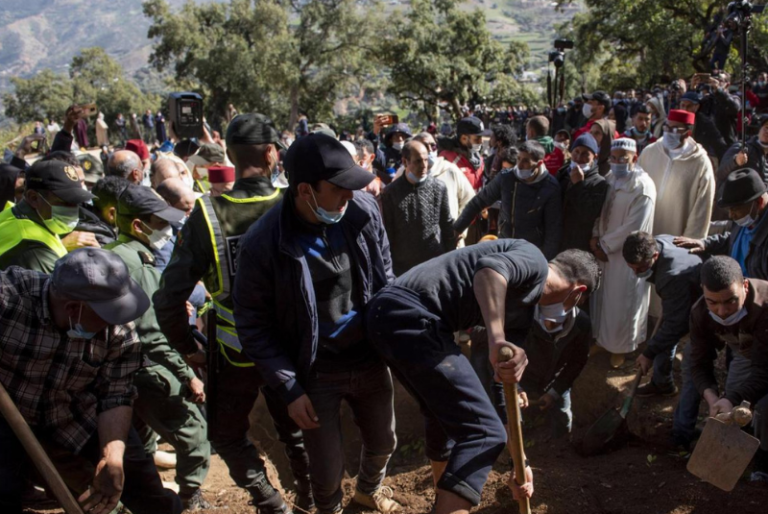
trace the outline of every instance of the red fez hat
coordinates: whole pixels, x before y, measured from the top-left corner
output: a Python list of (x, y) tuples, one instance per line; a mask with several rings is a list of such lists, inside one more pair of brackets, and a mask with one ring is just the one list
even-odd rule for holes
[(668, 121), (683, 123), (689, 125), (693, 125), (695, 122), (695, 114), (684, 110), (670, 110), (668, 117)]
[(125, 149), (132, 151), (137, 154), (142, 161), (147, 160), (150, 158), (149, 152), (147, 146), (142, 140), (134, 139), (132, 140), (128, 140), (125, 145)]
[(208, 180), (211, 184), (226, 183), (235, 182), (235, 171), (233, 167), (219, 166), (212, 166), (208, 168)]

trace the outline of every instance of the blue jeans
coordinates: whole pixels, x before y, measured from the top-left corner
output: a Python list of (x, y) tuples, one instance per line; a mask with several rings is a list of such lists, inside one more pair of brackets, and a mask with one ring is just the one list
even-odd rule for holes
[(393, 382), (389, 370), (383, 362), (377, 360), (372, 366), (348, 372), (332, 373), (313, 372), (305, 388), (319, 421), (320, 428), (304, 431), (304, 439), (309, 459), (313, 495), (319, 512), (332, 512), (341, 508), (343, 494), (341, 483), (344, 473), (344, 452), (340, 416), (342, 400), (346, 401), (352, 411), (354, 421), (358, 427), (363, 442), (357, 481), (357, 489), (366, 494), (371, 494), (378, 490), (385, 476), (387, 464), (396, 447)]
[(403, 385), (418, 402), (425, 417), (426, 441), (428, 456), (431, 460), (447, 461), (446, 469), (438, 483), (438, 489), (454, 493), (474, 505), (479, 504), (482, 491), (490, 470), (506, 444), (506, 432), (478, 377), (454, 340), (452, 329), (422, 305), (417, 293), (398, 286), (391, 286), (379, 292), (368, 305), (367, 324), (371, 341), (384, 358)]
[[(145, 453), (143, 445), (135, 430), (131, 428), (128, 435), (124, 457), (124, 473), (125, 479), (121, 502), (135, 514), (179, 514), (182, 510), (181, 501), (175, 493), (164, 488), (152, 458)], [(0, 415), (0, 513), (5, 514), (22, 514), (21, 495), (25, 488), (25, 479), (32, 465), (21, 444), (4, 418)], [(100, 450), (97, 433), (93, 435), (83, 449), (76, 455), (53, 442), (51, 438), (42, 433), (35, 433), (67, 485), (74, 493), (75, 498), (84, 492), (92, 479), (96, 464), (100, 459)]]
[(651, 381), (655, 385), (661, 388), (669, 388), (674, 386), (673, 369), (673, 364), (676, 353), (677, 345), (676, 345), (671, 348), (656, 355), (653, 361), (653, 372)]
[[(678, 404), (674, 411), (673, 418), (673, 423), (672, 436), (675, 443), (686, 445), (690, 444), (695, 438), (695, 430), (702, 398), (691, 377), (690, 362), (690, 358), (691, 342), (685, 348), (683, 352), (682, 369), (682, 384)], [(655, 368), (654, 370), (654, 377), (656, 374)], [(654, 368), (656, 363), (654, 360)]]

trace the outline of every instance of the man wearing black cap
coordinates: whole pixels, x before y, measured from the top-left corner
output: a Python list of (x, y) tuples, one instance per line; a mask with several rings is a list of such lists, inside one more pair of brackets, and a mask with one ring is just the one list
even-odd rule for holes
[(0, 215), (0, 270), (12, 265), (44, 272), (51, 272), (57, 259), (65, 255), (67, 251), (60, 238), (73, 231), (78, 224), (79, 216), (79, 206), (95, 197), (84, 188), (76, 167), (68, 163), (56, 160), (36, 162), (27, 173), (23, 200), (11, 209), (5, 209)]
[(716, 159), (720, 159), (728, 148), (725, 138), (720, 132), (711, 113), (701, 110), (702, 99), (701, 94), (695, 91), (688, 91), (682, 95), (680, 103), (680, 109), (696, 114), (692, 137), (697, 143), (701, 144), (710, 156)]
[(297, 490), (297, 506), (304, 510), (313, 508), (307, 455), (304, 449), (301, 431), (288, 415), (286, 408), (274, 391), (267, 387), (251, 361), (243, 354), (233, 317), (232, 287), (237, 266), (239, 241), (248, 228), (280, 200), (281, 192), (272, 186), (272, 175), (278, 161), (278, 148), (282, 148), (280, 135), (269, 118), (261, 114), (237, 115), (229, 125), (226, 133), (227, 153), (235, 167), (236, 181), (231, 192), (215, 198), (204, 196), (198, 199), (194, 210), (178, 235), (172, 258), (163, 273), (160, 288), (154, 296), (154, 306), (160, 327), (170, 344), (179, 351), (193, 368), (206, 368), (206, 355), (202, 346), (195, 340), (186, 309), (186, 303), (198, 282), (203, 280), (213, 298), (217, 320), (217, 338), (220, 351), (217, 370), (208, 370), (210, 380), (217, 381), (216, 396), (208, 396), (209, 419), (216, 419), (210, 426), (210, 442), (229, 468), (230, 474), (237, 485), (248, 490), (261, 514), (283, 513), (289, 511), (282, 498), (266, 477), (265, 465), (257, 450), (247, 437), (250, 424), (248, 417), (261, 389), (281, 440), (285, 444)]
[[(585, 102), (582, 108), (582, 114), (587, 121), (586, 124), (574, 132), (573, 137), (574, 140), (583, 134), (589, 132), (594, 123), (607, 117), (612, 102), (610, 97), (605, 91), (596, 91), (591, 94), (584, 94), (583, 98)], [(618, 138), (617, 134), (614, 138)]]
[(322, 134), (311, 134), (294, 142), (283, 159), (290, 186), (283, 200), (254, 224), (241, 241), (239, 258), (249, 265), (238, 268), (234, 293), (235, 318), (244, 352), (287, 407), (290, 415), (303, 430), (310, 462), (313, 493), (320, 514), (341, 512), (344, 449), (340, 429), (340, 407), (343, 399), (350, 405), (364, 442), (354, 501), (387, 514), (399, 508), (381, 484), (395, 444), (392, 380), (389, 371), (364, 334), (363, 311), (369, 299), (393, 279), (389, 244), (374, 197), (359, 190), (367, 186), (375, 177), (357, 164), (341, 142)]
[[(180, 489), (179, 493), (186, 509), (210, 508), (200, 491), (210, 465), (210, 445), (206, 437), (207, 425), (199, 410), (187, 397), (191, 395), (195, 403), (204, 403), (204, 385), (176, 351), (172, 349), (159, 328), (154, 310), (150, 309), (135, 321), (144, 360), (142, 368), (136, 373), (135, 382), (139, 395), (134, 405), (135, 424), (139, 430), (149, 455), (156, 452), (155, 431), (176, 450), (178, 461), (176, 479)], [(168, 205), (155, 191), (145, 186), (129, 185), (118, 198), (117, 223), (119, 234), (117, 241), (104, 247), (120, 256), (126, 264), (130, 275), (150, 298), (159, 287), (160, 274), (155, 268), (152, 252), (169, 243), (172, 235), (171, 223), (177, 224), (185, 217), (185, 213)]]
[[(57, 261), (51, 276), (13, 266), (0, 274), (0, 380), (62, 475), (68, 486), (79, 498), (86, 512), (104, 514), (111, 512), (120, 501), (135, 514), (179, 514), (182, 509), (180, 500), (172, 491), (164, 489), (152, 459), (146, 455), (137, 434), (131, 427), (131, 406), (136, 396), (133, 378), (141, 365), (140, 342), (131, 322), (146, 313), (151, 301), (131, 276), (124, 262), (112, 252), (91, 248), (76, 250)], [(24, 478), (31, 465), (8, 422), (0, 415), (0, 513), (20, 514)]]
[[(412, 136), (412, 132), (406, 123), (399, 123), (390, 127), (387, 131), (384, 137), (383, 144), (377, 145), (375, 152), (376, 156), (373, 162), (373, 167), (377, 175), (385, 185), (390, 183), (395, 177), (397, 171), (400, 167), (402, 158), (402, 150), (406, 140)], [(382, 118), (387, 115), (377, 115), (374, 121), (373, 135), (378, 136), (382, 128)]]
[(722, 183), (733, 171), (743, 168), (750, 168), (756, 170), (763, 180), (768, 184), (768, 114), (763, 114), (758, 119), (759, 133), (748, 140), (746, 149), (742, 149), (740, 141), (729, 148), (722, 157), (720, 164), (717, 170), (716, 176), (718, 183)]
[(728, 176), (722, 188), (722, 194), (717, 203), (718, 207), (728, 210), (730, 220), (726, 233), (709, 236), (702, 240), (681, 237), (675, 238), (675, 245), (691, 249), (691, 253), (706, 253), (712, 255), (727, 255), (735, 259), (740, 265), (746, 277), (768, 280), (768, 225), (765, 214), (768, 203), (768, 188), (756, 170), (746, 168), (735, 171)]
[(482, 157), (482, 135), (484, 128), (482, 121), (478, 118), (473, 116), (468, 116), (458, 121), (456, 131), (456, 138), (446, 141), (449, 145), (438, 154), (447, 161), (456, 165), (465, 175), (476, 192), (483, 186), (483, 179), (484, 163)]

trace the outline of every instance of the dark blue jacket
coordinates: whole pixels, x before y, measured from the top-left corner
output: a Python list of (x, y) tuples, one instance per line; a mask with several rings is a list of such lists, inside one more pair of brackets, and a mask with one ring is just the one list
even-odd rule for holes
[(545, 170), (543, 179), (530, 184), (523, 183), (511, 172), (501, 172), (467, 204), (454, 224), (454, 230), (460, 233), (464, 231), (481, 211), (501, 200), (499, 237), (523, 239), (537, 246), (549, 261), (557, 255), (561, 240), (562, 228), (562, 208), (560, 187), (556, 179)]
[[(305, 394), (301, 384), (308, 376), (317, 354), (319, 329), (314, 291), (307, 261), (296, 237), (298, 216), (295, 211), (293, 195), (289, 191), (283, 199), (251, 226), (240, 242), (238, 260), (242, 264), (238, 268), (233, 291), (234, 309), (237, 332), (245, 354), (255, 362), (256, 367), (269, 386), (279, 393), (287, 404)], [(391, 262), (389, 243), (375, 199), (367, 193), (355, 192), (340, 223), (350, 248), (354, 253), (362, 291), (363, 304), (367, 304), (374, 294), (394, 279)]]

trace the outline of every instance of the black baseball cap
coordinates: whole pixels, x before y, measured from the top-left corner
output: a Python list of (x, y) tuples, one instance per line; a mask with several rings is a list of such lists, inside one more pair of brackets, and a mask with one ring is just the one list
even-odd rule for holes
[(280, 134), (276, 129), (271, 119), (263, 114), (255, 113), (245, 113), (237, 116), (232, 120), (227, 128), (225, 139), (227, 145), (240, 144), (244, 145), (275, 144), (280, 148), (285, 149), (285, 145), (282, 143)]
[(325, 180), (339, 187), (349, 190), (359, 190), (365, 187), (374, 179), (374, 175), (357, 164), (347, 149), (336, 139), (321, 133), (313, 133), (296, 140), (287, 150), (283, 163), (288, 176), (289, 183), (292, 189), (302, 182), (313, 183), (319, 180)]
[(596, 91), (590, 94), (586, 94), (582, 95), (585, 101), (592, 101), (590, 100), (598, 101), (608, 109), (612, 102), (610, 95), (603, 91)]
[(478, 118), (473, 116), (470, 116), (460, 119), (457, 124), (456, 131), (457, 135), (480, 135), (484, 132), (484, 127), (482, 121)]
[(79, 204), (93, 199), (95, 196), (83, 188), (75, 166), (62, 161), (52, 160), (48, 161), (38, 161), (33, 164), (26, 173), (26, 189), (49, 191), (64, 202), (71, 204)]
[(753, 201), (765, 193), (768, 189), (760, 176), (756, 170), (749, 168), (744, 168), (735, 171), (729, 174), (722, 187), (722, 193), (717, 203), (719, 207), (725, 208), (743, 205)]
[(183, 211), (172, 207), (157, 193), (150, 187), (132, 184), (127, 186), (118, 199), (117, 211), (118, 215), (137, 216), (152, 214), (172, 224), (178, 224), (187, 214)]

